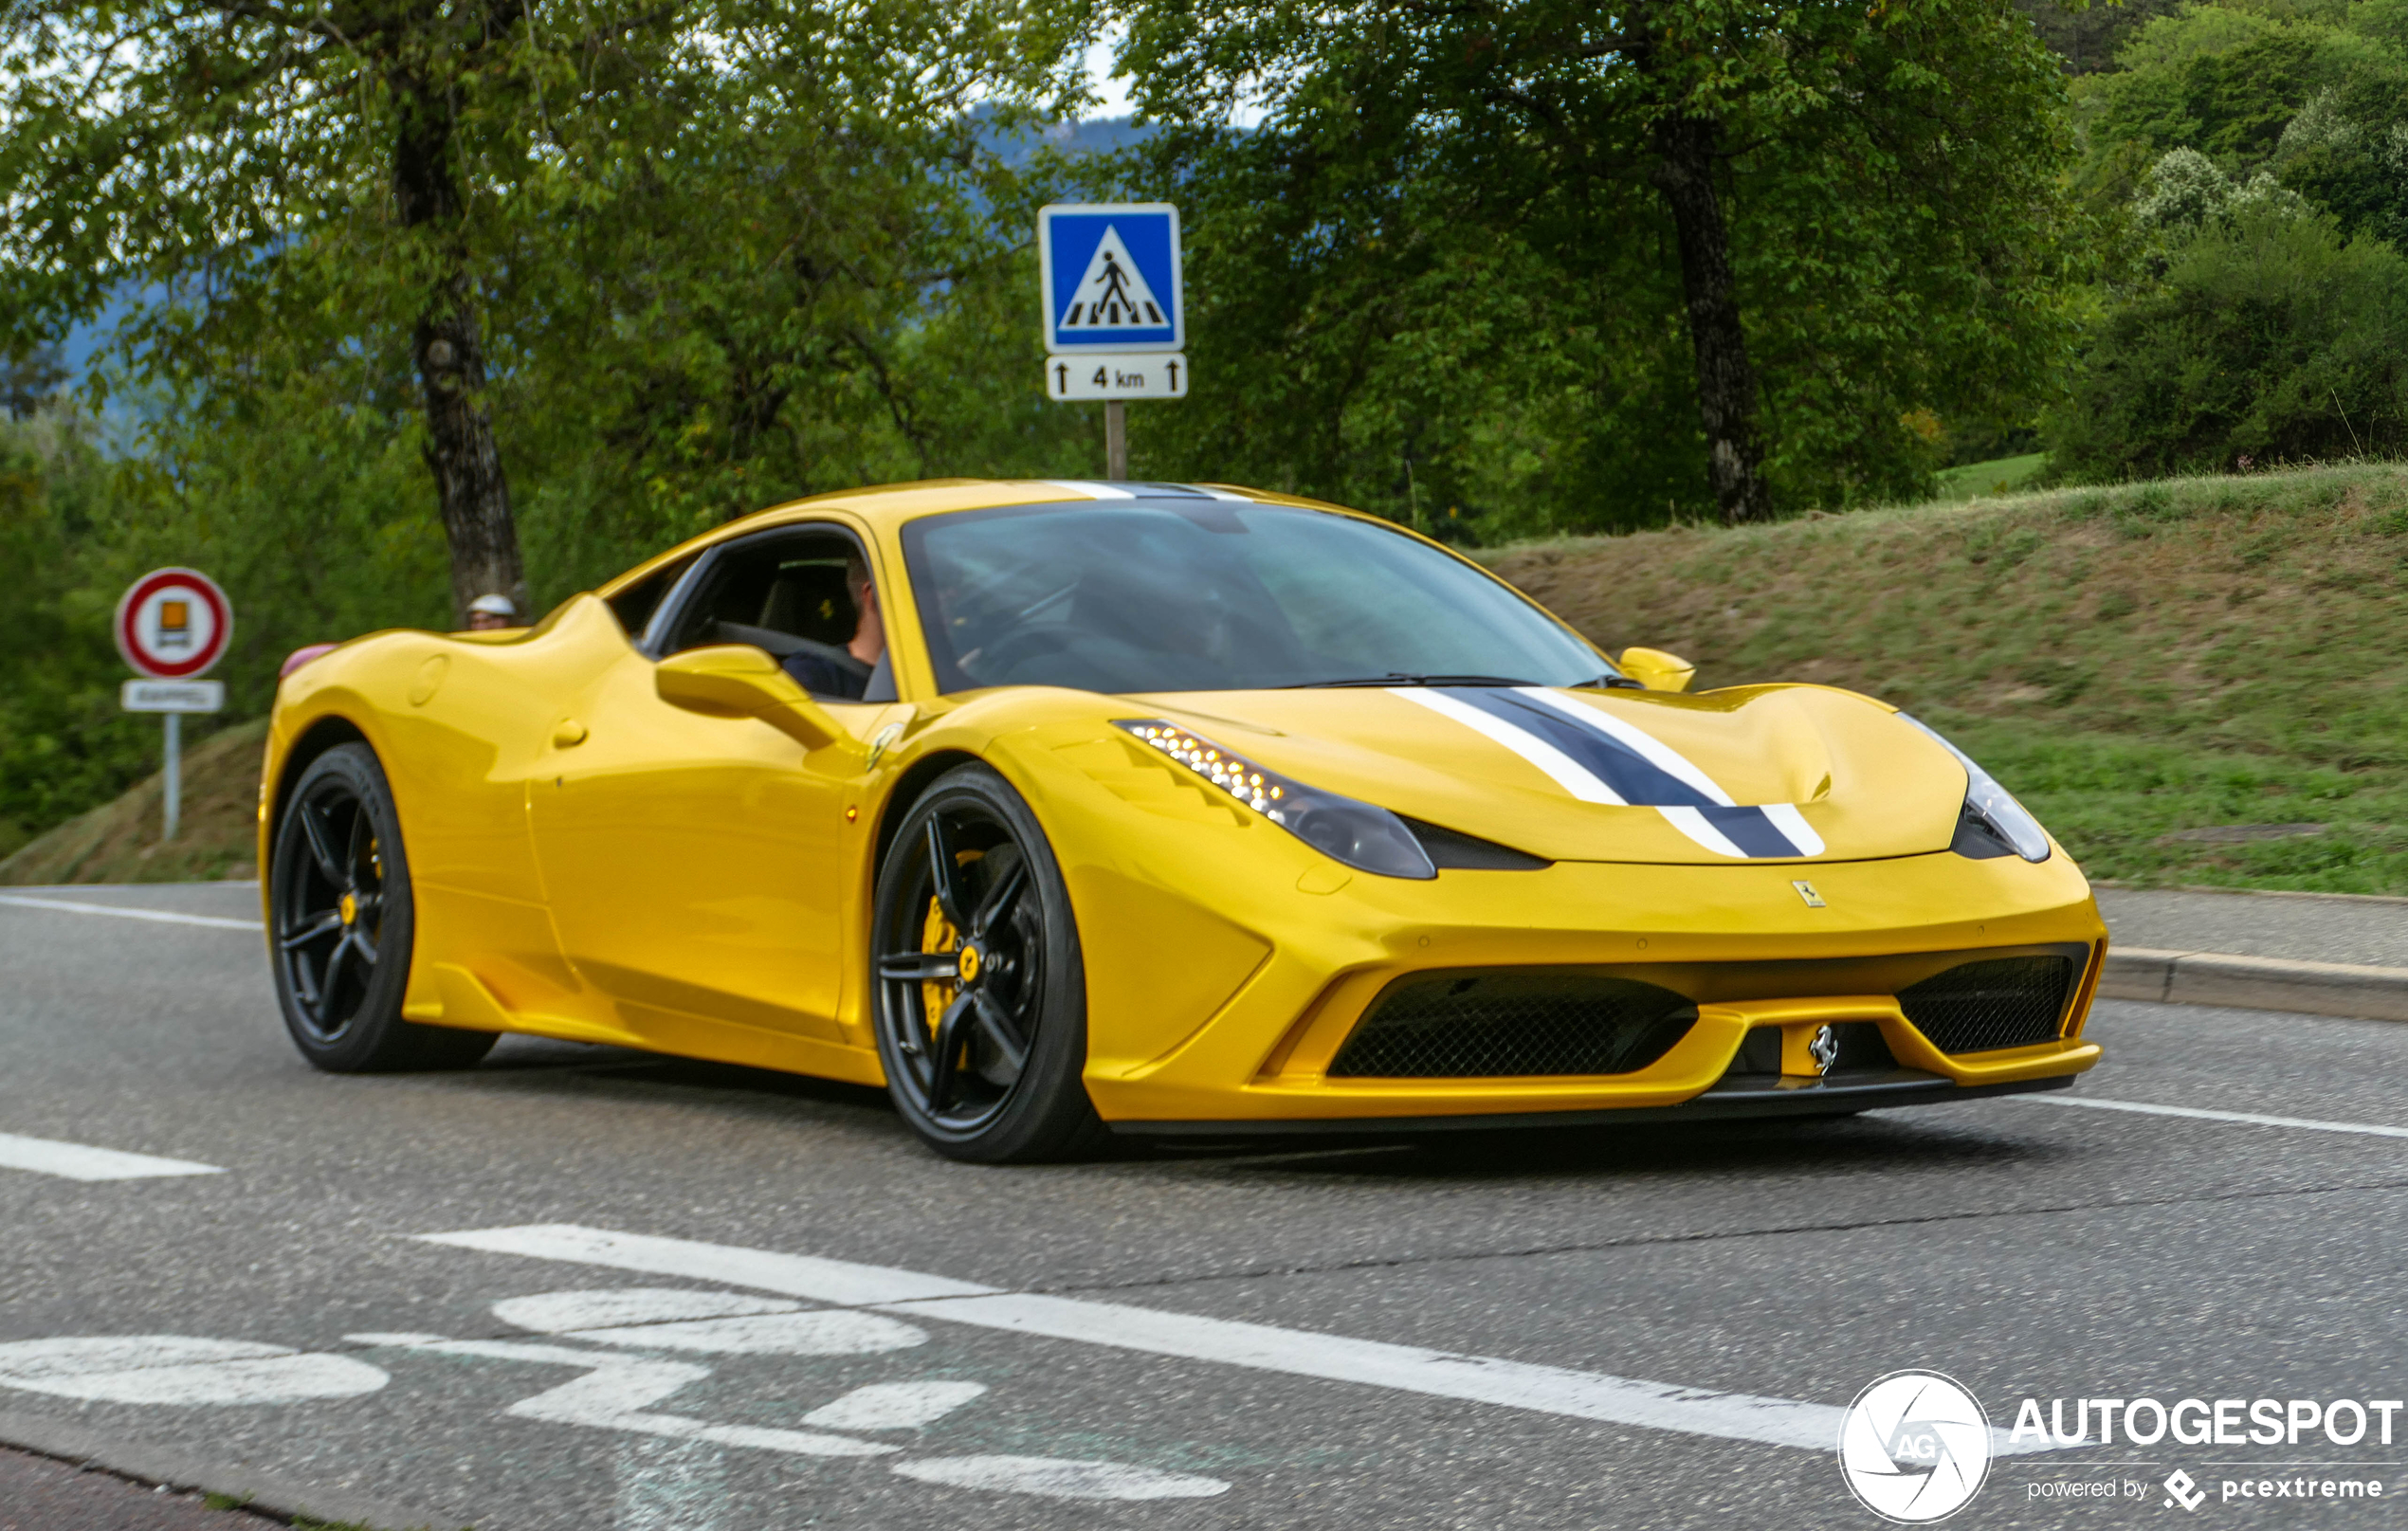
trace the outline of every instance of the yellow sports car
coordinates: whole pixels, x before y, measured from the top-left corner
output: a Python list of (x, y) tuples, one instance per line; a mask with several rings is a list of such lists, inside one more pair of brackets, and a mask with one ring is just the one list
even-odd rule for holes
[(377, 633), (290, 665), (277, 697), (259, 808), (269, 948), (284, 1015), (303, 1054), (334, 1071), (467, 1066), (511, 1030), (885, 1084), (905, 1121), (940, 1154), (993, 1162), (1074, 1156), (1117, 1135), (1205, 1137), (1841, 1113), (2063, 1085), (2101, 1055), (2080, 1033), (2107, 943), (2086, 879), (2014, 798), (1937, 734), (1881, 702), (1824, 686), (1773, 683), (1685, 695), (1688, 666), (1653, 649), (1605, 655), (1481, 567), (1386, 521), (1272, 493), (1181, 484), (955, 481), (831, 495), (757, 513), (666, 553), (520, 630)]

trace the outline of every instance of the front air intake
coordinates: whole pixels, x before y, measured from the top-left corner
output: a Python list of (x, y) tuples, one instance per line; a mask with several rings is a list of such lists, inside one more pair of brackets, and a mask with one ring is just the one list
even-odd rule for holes
[(1898, 992), (1897, 999), (1907, 1019), (1942, 1052), (1953, 1055), (2046, 1043), (2057, 1039), (2075, 974), (2075, 963), (2067, 957), (2034, 956), (1990, 959), (1961, 964)]
[(1689, 1029), (1698, 1015), (1692, 1002), (1666, 989), (1630, 980), (1576, 973), (1494, 972), (1420, 975), (1398, 981), (1377, 999), (1326, 1070), (1329, 1077), (1414, 1078), (1471, 1078), (1609, 1075), (1632, 1072), (1658, 1061)]

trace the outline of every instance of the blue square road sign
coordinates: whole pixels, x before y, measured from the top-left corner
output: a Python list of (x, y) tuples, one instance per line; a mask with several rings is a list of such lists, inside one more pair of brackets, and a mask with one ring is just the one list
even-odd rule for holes
[(1040, 210), (1038, 230), (1047, 349), (1051, 354), (1174, 352), (1184, 346), (1178, 214), (1170, 204), (1051, 205)]

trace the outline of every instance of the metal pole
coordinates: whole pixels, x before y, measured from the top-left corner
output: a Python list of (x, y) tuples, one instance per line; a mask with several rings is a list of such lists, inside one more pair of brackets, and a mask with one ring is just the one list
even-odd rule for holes
[(1106, 401), (1105, 426), (1106, 429), (1107, 481), (1123, 483), (1128, 477), (1127, 447), (1125, 427), (1125, 401), (1115, 399)]
[(174, 841), (177, 833), (180, 814), (180, 713), (170, 712), (163, 714), (165, 736), (165, 761), (163, 778), (164, 829), (163, 843)]

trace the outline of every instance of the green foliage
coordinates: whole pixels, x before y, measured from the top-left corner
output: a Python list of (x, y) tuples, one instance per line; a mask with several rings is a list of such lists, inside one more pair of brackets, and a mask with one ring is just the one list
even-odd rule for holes
[(125, 672), (107, 632), (113, 599), (89, 583), (98, 524), (109, 514), (113, 475), (86, 422), (64, 412), (46, 411), (26, 422), (0, 422), (0, 589), (7, 590), (9, 619), (0, 623), (0, 857), (13, 850), (33, 833), (115, 792), (140, 771), (155, 744), (157, 724), (128, 718), (118, 710), (117, 684)]
[[(2017, 12), (1991, 0), (1934, 0), (1872, 8), (1656, 4), (1615, 17), (1578, 5), (1357, 8), (1220, 0), (1129, 0), (1129, 55), (1149, 110), (1177, 125), (1126, 168), (1127, 190), (1178, 198), (1191, 210), (1191, 282), (1199, 298), (1196, 395), (1137, 439), (1154, 474), (1261, 463), (1271, 482), (1443, 528), (1442, 505), (1490, 537), (1589, 526), (1654, 524), (1710, 506), (1673, 234), (1650, 179), (1653, 125), (1669, 111), (1711, 114), (1728, 146), (1725, 202), (1750, 351), (1763, 379), (1768, 474), (1790, 507), (1906, 497), (1927, 488), (1946, 418), (2025, 413), (2065, 355), (2064, 297), (2083, 260), (2059, 179), (2069, 155), (2058, 72)], [(1267, 120), (1244, 135), (1215, 125), (1250, 91), (1263, 96)]]
[(2056, 465), (2076, 476), (2103, 478), (2213, 469), (2239, 465), (2397, 453), (2408, 448), (2408, 259), (2371, 235), (2344, 241), (2332, 221), (2269, 205), (2246, 210), (2229, 223), (2216, 219), (2178, 248), (2163, 276), (2108, 317), (2074, 392), (2053, 420), (2051, 437)]

